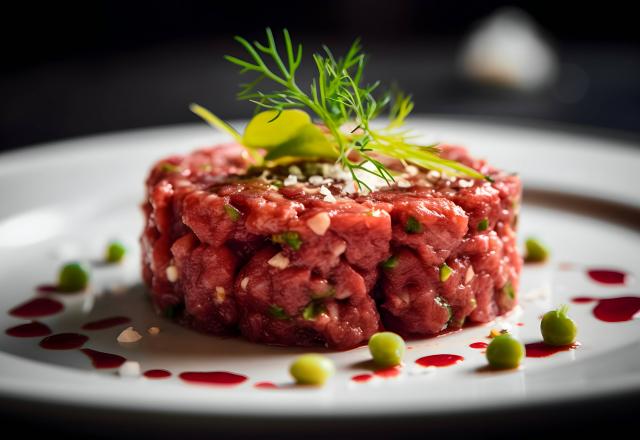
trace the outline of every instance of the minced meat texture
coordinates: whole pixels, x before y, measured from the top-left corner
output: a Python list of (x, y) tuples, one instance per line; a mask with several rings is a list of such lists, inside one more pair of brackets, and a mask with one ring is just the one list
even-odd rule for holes
[[(404, 175), (405, 184), (389, 186), (365, 195), (345, 192), (346, 182), (323, 179), (335, 200), (329, 199), (303, 176), (291, 186), (281, 185), (287, 174), (251, 168), (248, 154), (240, 145), (228, 144), (162, 160), (154, 166), (146, 182), (146, 200), (142, 207), (147, 222), (141, 239), (144, 282), (149, 286), (155, 307), (162, 313), (196, 329), (213, 334), (240, 334), (253, 341), (277, 345), (324, 346), (341, 350), (364, 344), (373, 333), (385, 328), (406, 335), (427, 336), (462, 327), (465, 322), (485, 323), (511, 310), (516, 304), (521, 260), (516, 248), (515, 227), (521, 191), (520, 178), (493, 169), (486, 162), (473, 159), (461, 147), (443, 147), (442, 156), (458, 160), (492, 177), (493, 182), (449, 177), (426, 171)], [(331, 219), (328, 226), (321, 234), (309, 224), (323, 212)], [(453, 271), (443, 282), (438, 274), (444, 263)], [(299, 164), (298, 169), (313, 168), (313, 164)]]

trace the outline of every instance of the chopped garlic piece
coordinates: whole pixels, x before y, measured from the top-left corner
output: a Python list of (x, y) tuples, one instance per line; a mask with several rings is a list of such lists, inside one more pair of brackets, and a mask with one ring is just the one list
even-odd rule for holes
[(177, 281), (178, 279), (178, 271), (176, 267), (172, 265), (166, 268), (166, 275), (169, 282), (173, 283)]
[(416, 166), (410, 165), (409, 165), (405, 167), (405, 171), (409, 176), (414, 177), (412, 176), (417, 176), (419, 172), (419, 170)]
[(465, 276), (465, 284), (467, 284), (472, 280), (475, 275), (475, 273), (473, 267), (474, 266), (469, 266)]
[(323, 186), (320, 187), (320, 193), (325, 196), (324, 199), (325, 202), (334, 203), (337, 201), (329, 189), (323, 185)]
[(286, 187), (295, 185), (298, 183), (298, 179), (296, 175), (290, 173), (286, 179), (284, 179), (283, 184)]
[(156, 326), (154, 326), (149, 328), (148, 327), (147, 333), (153, 336), (154, 336), (158, 335), (160, 332), (160, 328)]
[(267, 263), (271, 266), (276, 268), (283, 269), (287, 268), (289, 264), (289, 259), (281, 252), (279, 252), (269, 259)]
[(133, 361), (126, 361), (118, 368), (118, 374), (122, 377), (128, 377), (133, 378), (141, 376), (141, 372), (140, 363)]
[(323, 176), (315, 175), (308, 177), (308, 182), (313, 185), (321, 185), (324, 180)]
[(331, 222), (331, 218), (327, 212), (321, 212), (308, 219), (306, 223), (309, 228), (316, 234), (321, 236), (325, 234), (329, 227)]
[(426, 176), (429, 181), (432, 182), (438, 181), (440, 178), (440, 174), (438, 171), (434, 170), (430, 170), (427, 174)]
[(240, 285), (242, 289), (242, 290), (246, 290), (249, 281), (249, 277), (244, 277), (241, 281)]
[(120, 333), (116, 340), (120, 343), (134, 343), (142, 339), (142, 335), (136, 331), (133, 327), (128, 327)]
[(412, 184), (408, 181), (403, 179), (399, 179), (397, 182), (397, 186), (400, 188), (408, 188), (412, 186)]

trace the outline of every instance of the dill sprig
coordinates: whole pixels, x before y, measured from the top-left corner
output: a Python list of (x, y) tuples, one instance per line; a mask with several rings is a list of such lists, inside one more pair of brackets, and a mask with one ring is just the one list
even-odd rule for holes
[[(488, 178), (476, 171), (458, 162), (440, 158), (437, 145), (424, 145), (413, 143), (411, 134), (403, 128), (405, 120), (414, 107), (411, 97), (397, 92), (393, 100), (389, 92), (378, 93), (380, 82), (364, 83), (363, 75), (366, 59), (359, 40), (355, 41), (344, 56), (338, 58), (324, 45), (323, 52), (313, 54), (317, 74), (308, 85), (302, 86), (298, 83), (296, 75), (302, 61), (303, 52), (302, 45), (294, 45), (288, 30), (283, 30), (284, 53), (279, 50), (271, 29), (266, 28), (266, 44), (255, 41), (251, 43), (238, 35), (234, 38), (246, 51), (248, 60), (228, 55), (224, 58), (241, 68), (240, 74), (253, 73), (257, 76), (251, 81), (242, 85), (237, 98), (252, 102), (260, 109), (276, 110), (276, 119), (282, 111), (289, 109), (306, 109), (311, 111), (328, 132), (328, 136), (337, 160), (344, 168), (349, 170), (359, 190), (363, 189), (372, 190), (360, 176), (365, 172), (382, 179), (388, 184), (394, 181), (394, 176), (378, 158), (384, 156), (438, 171), (480, 179)], [(386, 126), (375, 128), (371, 122), (389, 107), (389, 120)], [(271, 90), (261, 87), (269, 81), (276, 87)], [(350, 123), (355, 127), (347, 132), (342, 127)], [(222, 126), (222, 122), (218, 120), (213, 125)]]

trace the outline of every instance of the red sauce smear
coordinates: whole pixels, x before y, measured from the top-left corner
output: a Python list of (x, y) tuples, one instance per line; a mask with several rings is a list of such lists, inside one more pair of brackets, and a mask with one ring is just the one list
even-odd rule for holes
[(143, 373), (144, 376), (150, 379), (162, 379), (171, 377), (172, 373), (168, 371), (163, 369), (151, 369), (153, 370), (148, 370)]
[(39, 345), (44, 349), (53, 350), (67, 350), (76, 349), (82, 347), (89, 339), (87, 336), (76, 333), (61, 333), (49, 336), (41, 340)]
[(254, 385), (255, 388), (264, 389), (277, 389), (278, 387), (277, 385), (271, 382), (259, 382)]
[(369, 373), (365, 374), (361, 374), (353, 376), (351, 379), (353, 381), (361, 383), (367, 382), (373, 378), (374, 377), (373, 374), (367, 374)]
[(394, 366), (392, 367), (386, 368), (374, 371), (374, 375), (378, 376), (379, 377), (386, 378), (395, 377), (399, 375), (401, 371), (399, 366)]
[(184, 372), (179, 375), (181, 379), (187, 382), (209, 385), (217, 385), (230, 386), (237, 385), (244, 382), (248, 379), (246, 376), (228, 372), (218, 371), (212, 372)]
[(625, 284), (626, 273), (614, 270), (592, 269), (587, 271), (588, 276), (593, 280), (600, 283), (612, 285), (621, 284)]
[(117, 355), (98, 351), (91, 349), (81, 349), (82, 352), (91, 359), (93, 366), (97, 369), (101, 369), (116, 368), (121, 366), (126, 360), (124, 357)]
[(48, 298), (36, 298), (14, 308), (9, 311), (9, 314), (16, 317), (25, 318), (30, 318), (46, 316), (56, 314), (64, 309), (64, 305), (60, 302), (56, 300)]
[(46, 325), (39, 322), (35, 321), (33, 322), (12, 327), (6, 330), (5, 333), (10, 336), (22, 338), (37, 337), (46, 336), (51, 334), (51, 329)]
[(537, 342), (535, 343), (530, 343), (525, 345), (526, 353), (526, 357), (536, 358), (547, 357), (560, 352), (572, 350), (576, 349), (580, 344), (576, 342), (572, 344), (563, 346), (554, 346), (548, 345), (543, 342)]
[(438, 354), (436, 355), (432, 355), (419, 358), (415, 362), (420, 365), (426, 367), (434, 366), (437, 367), (445, 367), (453, 365), (462, 362), (464, 359), (464, 357), (458, 355), (452, 354)]
[(575, 303), (587, 303), (597, 301), (597, 305), (593, 308), (593, 313), (596, 318), (605, 322), (621, 322), (633, 320), (637, 316), (640, 311), (640, 297), (636, 296), (630, 296), (626, 297), (606, 298), (601, 299), (588, 297), (576, 297), (571, 300)]
[(45, 285), (40, 285), (36, 287), (36, 291), (43, 293), (51, 293), (58, 292), (58, 288), (56, 285), (44, 284)]
[(469, 345), (470, 348), (479, 349), (484, 349), (488, 347), (488, 343), (484, 342), (475, 342)]
[(112, 317), (94, 321), (84, 324), (82, 327), (83, 330), (100, 330), (109, 328), (129, 323), (132, 322), (130, 318), (122, 316), (115, 316), (117, 317)]

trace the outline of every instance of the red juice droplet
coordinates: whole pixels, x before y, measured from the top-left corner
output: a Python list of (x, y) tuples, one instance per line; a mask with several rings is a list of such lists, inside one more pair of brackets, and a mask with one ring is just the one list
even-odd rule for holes
[(56, 300), (48, 298), (36, 298), (13, 308), (9, 312), (9, 314), (16, 317), (25, 318), (30, 318), (41, 317), (56, 314), (64, 309), (64, 305), (60, 302)]
[(526, 357), (535, 358), (547, 357), (560, 352), (572, 350), (577, 348), (581, 344), (577, 343), (561, 346), (553, 346), (546, 344), (543, 342), (537, 342), (535, 343), (530, 343), (525, 345), (526, 353)]
[(437, 367), (445, 367), (453, 365), (462, 362), (464, 359), (464, 357), (458, 355), (452, 354), (438, 354), (436, 355), (432, 355), (419, 358), (415, 362), (420, 365), (426, 367), (434, 366)]
[(351, 378), (352, 381), (362, 383), (370, 381), (374, 376), (371, 374), (358, 374), (360, 375), (356, 375)]
[(45, 349), (52, 350), (68, 350), (80, 348), (90, 339), (84, 335), (76, 333), (61, 333), (49, 336), (40, 341), (40, 346)]
[(144, 372), (144, 376), (150, 379), (163, 379), (171, 377), (172, 373), (168, 371), (163, 369), (151, 369), (153, 370), (148, 370)]
[(588, 303), (592, 302), (597, 301), (597, 299), (590, 297), (575, 297), (571, 299), (572, 302), (578, 304)]
[(46, 325), (39, 322), (35, 321), (33, 322), (12, 327), (6, 330), (5, 333), (10, 336), (21, 338), (39, 337), (46, 336), (51, 334), (51, 329)]
[(58, 292), (58, 288), (56, 285), (44, 284), (45, 285), (41, 285), (37, 286), (36, 290), (39, 292), (44, 293), (53, 293)]
[(587, 271), (588, 276), (593, 280), (600, 283), (609, 285), (624, 284), (625, 282), (626, 274), (623, 272), (615, 270), (596, 269), (592, 269)]
[(484, 342), (475, 342), (471, 344), (470, 343), (469, 347), (475, 349), (484, 349), (488, 347), (488, 343)]
[(186, 382), (207, 385), (211, 385), (232, 386), (240, 384), (244, 382), (248, 379), (246, 376), (228, 372), (218, 371), (211, 372), (184, 372), (179, 375), (180, 378)]
[(80, 349), (84, 354), (91, 359), (93, 366), (97, 369), (119, 368), (126, 360), (124, 357), (118, 355), (102, 352), (96, 350), (90, 349)]
[(631, 296), (629, 297), (624, 297), (601, 299), (593, 310), (594, 316), (600, 320), (606, 322), (622, 322), (634, 319), (640, 310), (640, 297)]
[(115, 316), (117, 317), (112, 317), (90, 322), (83, 325), (82, 328), (84, 330), (100, 330), (109, 328), (114, 327), (120, 325), (127, 324), (131, 322), (130, 318), (122, 316)]
[(394, 366), (392, 367), (386, 368), (374, 371), (374, 374), (379, 377), (386, 378), (395, 377), (399, 375), (401, 371), (399, 366)]
[(264, 389), (277, 389), (278, 387), (277, 385), (271, 382), (259, 382), (255, 384), (254, 385), (255, 388)]

